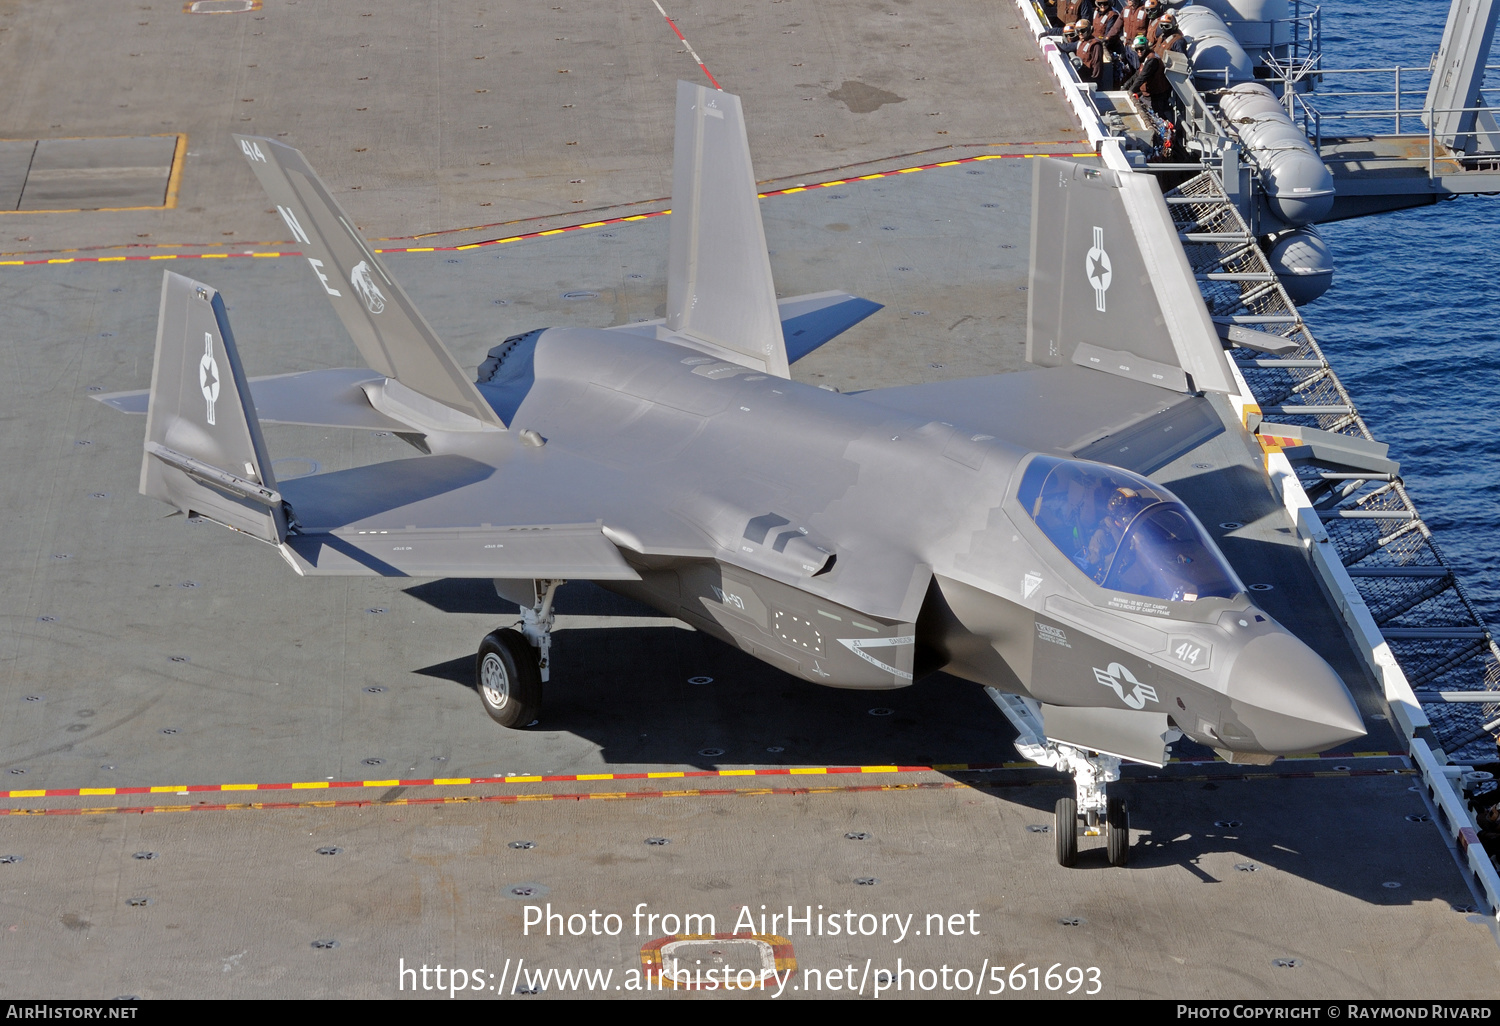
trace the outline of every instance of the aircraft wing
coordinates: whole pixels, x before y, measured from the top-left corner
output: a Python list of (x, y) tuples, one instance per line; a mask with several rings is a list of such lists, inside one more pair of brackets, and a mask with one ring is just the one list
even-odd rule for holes
[(953, 425), (972, 433), (1001, 438), (1037, 451), (1056, 452), (1112, 464), (1147, 475), (1225, 428), (1224, 421), (1208, 400), (1078, 366), (1064, 366), (1007, 374), (859, 392), (863, 400)]
[(295, 532), (286, 535), (281, 550), (299, 573), (389, 576), (633, 580), (639, 577), (604, 534), (602, 520), (582, 521), (569, 497), (541, 496), (525, 486), (530, 475), (508, 462), (504, 470), (458, 455), (440, 455), (395, 461), (288, 481), (280, 487), (295, 520)]

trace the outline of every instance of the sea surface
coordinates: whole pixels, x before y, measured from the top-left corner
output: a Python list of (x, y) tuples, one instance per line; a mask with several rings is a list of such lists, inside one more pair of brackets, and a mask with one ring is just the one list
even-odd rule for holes
[[(1488, 625), (1500, 625), (1500, 273), (1500, 197), (1476, 196), (1442, 202), (1434, 206), (1319, 226), (1335, 255), (1334, 286), (1303, 314), (1377, 439), (1389, 443), (1410, 494)], [(1425, 70), (1441, 41), (1449, 0), (1409, 0), (1401, 5), (1334, 0), (1322, 5), (1324, 67), (1404, 67)], [(1500, 88), (1500, 70), (1494, 70), (1489, 83)], [(1402, 105), (1421, 107), (1420, 93)], [(1500, 64), (1500, 52), (1491, 51), (1490, 65)], [(1390, 99), (1369, 102), (1389, 107)]]

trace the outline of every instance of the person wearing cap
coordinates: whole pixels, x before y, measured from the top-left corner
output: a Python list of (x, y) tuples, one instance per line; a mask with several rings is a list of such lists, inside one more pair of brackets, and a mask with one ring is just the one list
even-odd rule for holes
[(1161, 31), (1166, 26), (1171, 26), (1175, 28), (1175, 15), (1173, 11), (1167, 10), (1150, 23), (1145, 33), (1150, 47), (1156, 48)]
[(1076, 53), (1078, 42), (1077, 30), (1072, 22), (1063, 27), (1061, 38), (1055, 44), (1058, 51), (1071, 56)]
[(1106, 51), (1103, 41), (1093, 35), (1092, 23), (1085, 19), (1079, 19), (1075, 24), (1080, 39), (1077, 50), (1080, 66), (1080, 75), (1083, 80), (1098, 85), (1104, 77), (1106, 70), (1105, 57)]
[(1094, 35), (1105, 43), (1112, 51), (1116, 49), (1124, 28), (1124, 22), (1122, 16), (1108, 0), (1103, 0), (1097, 6), (1092, 21)]
[(1124, 85), (1124, 90), (1134, 95), (1139, 102), (1144, 94), (1148, 97), (1153, 111), (1161, 118), (1171, 120), (1174, 116), (1171, 100), (1171, 87), (1166, 77), (1164, 61), (1161, 55), (1151, 50), (1145, 34), (1138, 34), (1132, 42), (1132, 48), (1139, 61), (1138, 69)]
[(1186, 53), (1186, 39), (1174, 19), (1170, 21), (1163, 19), (1158, 28), (1157, 39), (1153, 48), (1156, 53), (1164, 58), (1167, 52), (1172, 51)]
[(1133, 49), (1129, 44), (1135, 36), (1144, 34), (1151, 20), (1151, 14), (1144, 5), (1143, 0), (1126, 0), (1126, 6), (1121, 13), (1122, 23), (1121, 39), (1125, 44), (1124, 49), (1126, 53), (1133, 53)]

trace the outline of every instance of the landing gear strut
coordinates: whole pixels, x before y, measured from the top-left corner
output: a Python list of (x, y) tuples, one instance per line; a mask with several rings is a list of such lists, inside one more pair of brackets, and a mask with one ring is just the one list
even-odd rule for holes
[(1120, 758), (1086, 750), (1046, 738), (1039, 712), (1029, 700), (986, 687), (986, 691), (1019, 732), (1014, 747), (1027, 760), (1070, 774), (1074, 779), (1075, 797), (1058, 799), (1054, 811), (1057, 861), (1064, 866), (1074, 866), (1078, 852), (1078, 819), (1081, 814), (1085, 822), (1084, 836), (1105, 834), (1107, 856), (1111, 865), (1122, 866), (1128, 864), (1130, 843), (1128, 806), (1123, 798), (1108, 796), (1106, 785), (1119, 780)]
[[(555, 623), (554, 600), (557, 588), (566, 582), (559, 580), (538, 580), (530, 583), (533, 603), (528, 607), (522, 602), (521, 619), (515, 627), (493, 630), (481, 643), (476, 660), (476, 678), (481, 701), (492, 719), (506, 727), (524, 727), (536, 721), (541, 713), (543, 685), (550, 677), (551, 632)], [(507, 586), (527, 582), (497, 582), (497, 592), (502, 583)], [(508, 586), (502, 595), (514, 598)]]

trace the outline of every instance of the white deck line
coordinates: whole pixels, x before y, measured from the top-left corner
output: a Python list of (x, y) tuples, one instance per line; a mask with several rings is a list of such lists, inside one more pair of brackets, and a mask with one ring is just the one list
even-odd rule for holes
[[(1461, 768), (1447, 765), (1446, 755), (1430, 746), (1417, 732), (1431, 726), (1410, 685), (1299, 482), (1289, 459), (1281, 452), (1268, 453), (1265, 467), (1296, 527), (1298, 535), (1351, 632), (1357, 650), (1381, 686), (1386, 700), (1408, 746), (1411, 760), (1420, 773), (1449, 837), (1457, 844), (1477, 886), (1489, 904), (1490, 915), (1500, 929), (1500, 875), (1478, 841), (1477, 826), (1454, 780), (1462, 778)], [(1047, 26), (1031, 0), (1014, 0), (1065, 95), (1106, 167), (1134, 174), (1117, 138), (1110, 136), (1086, 94), (1086, 90), (1072, 66), (1044, 33)], [(1227, 350), (1224, 354), (1239, 393), (1230, 398), (1242, 415), (1258, 402)]]

